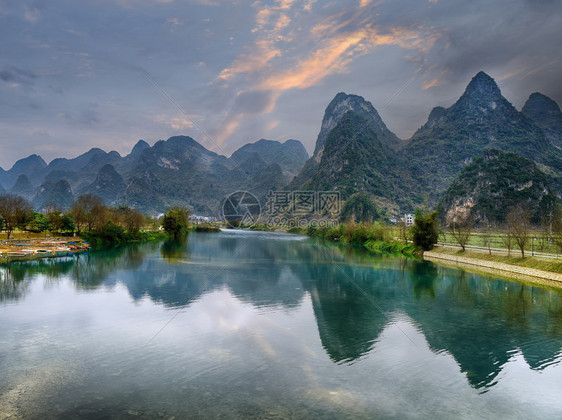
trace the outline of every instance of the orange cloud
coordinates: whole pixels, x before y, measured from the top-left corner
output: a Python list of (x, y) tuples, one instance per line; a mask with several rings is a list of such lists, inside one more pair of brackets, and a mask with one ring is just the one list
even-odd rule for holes
[[(298, 10), (294, 6), (297, 0), (276, 0), (274, 5), (264, 6), (259, 0), (253, 4), (256, 9), (254, 33), (255, 40), (249, 49), (238, 56), (230, 65), (219, 73), (218, 80), (227, 81), (244, 74), (251, 83), (239, 91), (237, 101), (248, 104), (248, 97), (267, 98), (252, 106), (239, 107), (234, 106), (225, 118), (225, 128), (219, 137), (221, 143), (238, 128), (240, 120), (252, 114), (264, 114), (273, 111), (280, 95), (291, 89), (305, 89), (319, 84), (330, 75), (347, 72), (352, 61), (358, 57), (370, 53), (380, 46), (395, 46), (419, 53), (425, 52), (432, 48), (438, 38), (433, 28), (392, 28), (384, 30), (374, 26), (365, 14), (365, 8), (374, 9), (378, 4), (370, 0), (360, 0), (356, 11), (348, 16), (347, 11), (341, 11), (326, 18), (315, 18), (311, 13), (311, 9), (316, 0), (306, 0), (300, 4), (302, 8)], [(306, 30), (302, 28), (303, 16), (307, 16), (305, 23), (316, 22)], [(428, 81), (427, 88), (431, 87)]]
[(424, 90), (426, 90), (436, 86), (440, 84), (440, 79), (437, 77), (423, 83), (422, 88)]
[(284, 10), (289, 9), (291, 8), (296, 1), (297, 0), (277, 0), (276, 3), (277, 3), (279, 8)]
[(304, 89), (315, 85), (331, 74), (347, 72), (347, 66), (353, 59), (370, 51), (376, 47), (386, 45), (398, 45), (403, 48), (414, 49), (424, 49), (434, 42), (422, 39), (420, 34), (411, 31), (396, 29), (387, 34), (378, 34), (376, 30), (367, 27), (357, 31), (332, 37), (326, 41), (324, 45), (299, 62), (294, 68), (273, 75), (264, 80), (258, 88), (265, 90), (282, 91), (295, 88)]
[(281, 121), (275, 120), (271, 120), (273, 121), (269, 121), (266, 125), (265, 130), (268, 132), (272, 130), (278, 126), (280, 122)]
[(250, 53), (243, 54), (234, 61), (231, 67), (222, 70), (218, 77), (220, 80), (229, 80), (238, 74), (250, 72), (258, 72), (266, 67), (270, 61), (282, 53), (279, 49), (275, 48), (274, 43), (268, 40), (260, 40), (255, 43), (255, 51)]
[[(240, 122), (237, 118), (237, 120), (232, 120), (228, 121), (225, 125), (225, 128), (216, 136), (215, 137), (215, 141), (219, 144), (217, 145), (222, 146), (227, 139), (234, 133), (240, 124)], [(242, 115), (238, 115), (238, 117), (242, 117)]]
[(304, 4), (303, 9), (305, 11), (309, 11), (313, 8), (312, 7), (317, 0), (309, 0)]
[(180, 131), (194, 126), (193, 122), (186, 117), (170, 117), (166, 115), (161, 114), (149, 118), (157, 122), (165, 125), (171, 128), (176, 131)]

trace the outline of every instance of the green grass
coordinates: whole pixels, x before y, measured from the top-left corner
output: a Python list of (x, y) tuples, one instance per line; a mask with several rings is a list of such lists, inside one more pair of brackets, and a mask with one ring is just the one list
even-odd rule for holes
[[(530, 252), (534, 249), (535, 251), (556, 254), (560, 252), (555, 243), (549, 244), (549, 240), (547, 235), (541, 232), (530, 232), (528, 240), (524, 250)], [(476, 231), (471, 233), (467, 245), (479, 246), (483, 247), (488, 246), (485, 242), (486, 233)], [(499, 232), (490, 232), (490, 241), (491, 239), (490, 247), (493, 248), (507, 248), (506, 247), (502, 239), (505, 237), (505, 233)], [(439, 236), (439, 241), (455, 244), (457, 243), (453, 236), (446, 231)], [(512, 252), (517, 252), (518, 250), (514, 240), (512, 243)], [(536, 241), (532, 239), (536, 237)]]
[(220, 232), (221, 230), (220, 226), (215, 225), (211, 224), (199, 224), (201, 225), (196, 225), (191, 229), (197, 232)]
[(401, 254), (410, 256), (414, 255), (416, 251), (413, 244), (404, 244), (403, 242), (395, 240), (392, 233), (393, 228), (376, 223), (368, 224), (361, 223), (357, 224), (353, 223), (346, 223), (336, 227), (326, 228), (319, 228), (313, 225), (308, 226), (306, 229), (292, 229), (289, 233), (303, 233), (309, 236), (337, 243), (362, 246), (371, 252), (375, 253), (394, 254)]
[(557, 273), (562, 273), (562, 258), (560, 259), (541, 258), (529, 256), (522, 258), (513, 253), (511, 256), (496, 254), (492, 252), (492, 255), (486, 252), (482, 252), (470, 250), (462, 251), (450, 248), (436, 247), (431, 251), (438, 253), (458, 256), (513, 265), (523, 267), (537, 269)]
[(90, 245), (95, 247), (99, 246), (138, 242), (149, 242), (169, 239), (169, 235), (163, 231), (142, 231), (131, 233), (119, 230), (113, 231), (104, 230), (102, 231), (82, 232), (80, 236), (83, 240), (88, 241)]

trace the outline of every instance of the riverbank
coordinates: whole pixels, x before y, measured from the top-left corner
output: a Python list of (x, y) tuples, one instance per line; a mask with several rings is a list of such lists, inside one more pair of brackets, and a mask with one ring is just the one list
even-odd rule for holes
[(83, 232), (80, 237), (59, 236), (55, 237), (48, 237), (44, 235), (37, 237), (29, 237), (25, 238), (20, 236), (19, 238), (0, 241), (0, 263), (8, 263), (14, 261), (24, 261), (59, 257), (86, 252), (92, 248), (97, 248), (137, 242), (150, 242), (166, 240), (170, 237), (166, 232), (160, 231), (140, 231), (133, 234), (120, 230), (117, 233), (104, 231), (103, 232), (93, 231), (89, 233)]
[(315, 238), (344, 245), (362, 246), (370, 252), (378, 254), (399, 254), (411, 257), (415, 256), (416, 250), (412, 243), (406, 244), (393, 238), (390, 231), (384, 226), (378, 223), (370, 224), (359, 223), (359, 224), (350, 223), (346, 224), (342, 224), (336, 227), (324, 228), (319, 228), (314, 226), (310, 226), (305, 229), (292, 228), (287, 231), (289, 233), (303, 234)]
[(89, 251), (89, 244), (80, 238), (76, 237), (55, 237), (53, 238), (45, 238), (23, 239), (23, 238), (0, 241), (0, 263), (16, 261), (23, 261), (47, 258), (60, 257)]
[(542, 264), (542, 262), (533, 261), (532, 257), (523, 258), (490, 256), (486, 254), (473, 252), (461, 252), (448, 250), (441, 248), (435, 248), (434, 250), (424, 252), (423, 256), (424, 260), (428, 260), (436, 263), (465, 268), (475, 271), (501, 275), (532, 283), (536, 283), (555, 287), (562, 288), (562, 262), (558, 263), (551, 263), (550, 266), (558, 271), (549, 271), (532, 267), (533, 264)]

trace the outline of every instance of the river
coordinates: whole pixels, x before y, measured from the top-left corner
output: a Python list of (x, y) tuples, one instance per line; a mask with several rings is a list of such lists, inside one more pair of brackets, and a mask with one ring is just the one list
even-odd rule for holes
[(33, 419), (114, 418), (551, 418), (562, 418), (562, 293), (402, 257), (371, 255), (361, 250), (323, 244), (302, 236), (272, 233), (229, 231), (218, 233), (192, 233), (185, 242), (136, 244), (75, 256), (0, 266), (0, 417)]

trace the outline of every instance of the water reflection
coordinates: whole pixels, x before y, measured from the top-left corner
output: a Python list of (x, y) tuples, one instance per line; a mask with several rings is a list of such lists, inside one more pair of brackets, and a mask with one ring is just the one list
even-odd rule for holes
[(160, 250), (160, 254), (168, 263), (184, 262), (188, 260), (187, 238), (186, 239), (180, 240), (173, 239), (166, 241), (161, 245)]
[(494, 385), (504, 365), (519, 351), (532, 369), (540, 370), (560, 361), (562, 345), (562, 297), (560, 292), (513, 283), (408, 259), (371, 255), (359, 250), (327, 246), (291, 236), (253, 233), (192, 234), (188, 241), (125, 246), (64, 259), (12, 264), (0, 267), (0, 302), (23, 300), (30, 283), (38, 278), (47, 279), (69, 278), (79, 290), (94, 290), (119, 284), (125, 286), (134, 302), (147, 297), (154, 302), (172, 308), (186, 308), (206, 294), (225, 287), (241, 301), (265, 310), (280, 308), (290, 310), (299, 308), (306, 296), (310, 298), (322, 344), (332, 362), (352, 364), (375, 351), (381, 334), (397, 315), (408, 317), (424, 336), (433, 353), (451, 353), (473, 387), (485, 390)]

